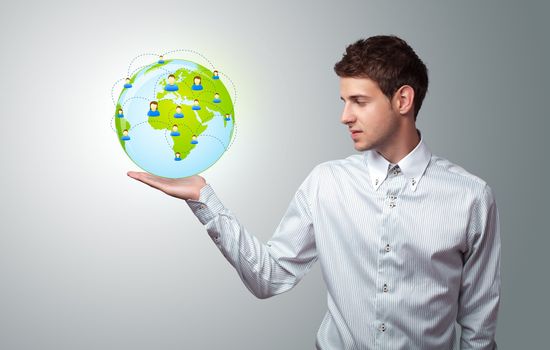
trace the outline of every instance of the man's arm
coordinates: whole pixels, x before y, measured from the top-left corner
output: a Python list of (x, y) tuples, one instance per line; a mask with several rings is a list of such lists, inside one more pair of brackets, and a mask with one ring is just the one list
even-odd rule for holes
[(142, 173), (129, 173), (130, 176), (175, 197), (184, 199), (198, 219), (206, 228), (209, 235), (225, 257), (237, 271), (241, 279), (249, 290), (257, 297), (263, 299), (289, 290), (297, 284), (317, 259), (317, 255), (308, 194), (312, 193), (315, 169), (313, 169), (297, 190), (284, 216), (281, 220), (272, 238), (265, 245), (249, 233), (230, 210), (225, 208), (210, 186), (201, 178), (196, 176), (183, 179), (165, 179)]
[(497, 345), (494, 339), (495, 335), (500, 297), (500, 231), (499, 214), (491, 188), (486, 184), (483, 193), (474, 206), (473, 210), (468, 239), (469, 248), (464, 257), (462, 281), (459, 299), (459, 305), (457, 321), (462, 327), (462, 332), (460, 344), (462, 349), (497, 349)]

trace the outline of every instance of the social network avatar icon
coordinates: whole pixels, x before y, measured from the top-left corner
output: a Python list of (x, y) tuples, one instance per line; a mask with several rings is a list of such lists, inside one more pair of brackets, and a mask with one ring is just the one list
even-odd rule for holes
[(181, 155), (178, 151), (177, 153), (176, 151), (174, 160), (177, 161), (181, 161)]
[(231, 119), (230, 114), (226, 114), (225, 117), (225, 121), (230, 121)]
[(174, 136), (180, 136), (180, 132), (178, 131), (178, 127), (177, 125), (173, 125), (171, 134), (169, 135)]
[(198, 136), (194, 135), (193, 134), (191, 144), (198, 144), (197, 137)]
[(161, 64), (165, 63), (164, 58), (163, 60), (163, 55), (160, 55), (159, 58), (158, 63)]
[(132, 88), (132, 85), (129, 78), (126, 78), (124, 86), (124, 88)]
[(160, 112), (157, 110), (158, 106), (158, 104), (156, 101), (152, 101), (151, 103), (150, 101), (150, 109), (147, 114), (150, 117), (156, 117), (160, 116)]
[(198, 99), (195, 99), (194, 101), (194, 105), (192, 106), (192, 110), (200, 110), (201, 108), (199, 104), (199, 103)]
[(191, 88), (193, 89), (191, 90), (203, 90), (203, 88), (201, 84), (201, 80), (200, 76), (195, 76), (194, 78), (194, 82)]
[(214, 95), (213, 103), (220, 103), (221, 101), (220, 97), (219, 99), (219, 95), (220, 94), (216, 93)]
[(123, 110), (121, 109), (119, 109), (117, 115), (118, 118), (124, 118)]
[(215, 80), (218, 80), (219, 78), (219, 74), (217, 70), (214, 70), (213, 72), (213, 76), (211, 77)]
[(183, 114), (180, 106), (177, 106), (176, 109), (176, 111), (174, 115), (174, 118), (184, 118), (184, 115)]
[(168, 84), (163, 88), (167, 91), (178, 91), (179, 88), (178, 87), (175, 83), (175, 76), (172, 74), (171, 73), (168, 77)]
[(128, 130), (124, 129), (122, 133), (124, 135), (121, 138), (121, 140), (128, 141), (126, 140), (130, 140), (130, 136), (128, 134)]

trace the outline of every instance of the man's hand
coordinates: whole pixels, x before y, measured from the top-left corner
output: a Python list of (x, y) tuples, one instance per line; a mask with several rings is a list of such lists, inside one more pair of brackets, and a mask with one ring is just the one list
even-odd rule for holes
[(139, 172), (129, 171), (127, 175), (167, 194), (171, 196), (185, 200), (190, 199), (195, 200), (199, 199), (200, 190), (207, 184), (203, 177), (196, 175), (184, 178), (174, 179), (164, 178), (144, 172)]

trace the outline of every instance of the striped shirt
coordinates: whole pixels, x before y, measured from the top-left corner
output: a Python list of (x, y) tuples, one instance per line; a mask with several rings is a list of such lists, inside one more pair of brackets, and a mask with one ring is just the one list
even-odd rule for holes
[(227, 260), (231, 263), (248, 289), (258, 298), (267, 298), (287, 291), (294, 287), (318, 259), (327, 289), (327, 311), (321, 323), (315, 344), (317, 349), (455, 349), (455, 321), (461, 326), (460, 349), (496, 349), (495, 333), (500, 293), (500, 249), (499, 216), (492, 190), (485, 181), (446, 159), (432, 154), (422, 138), (416, 147), (396, 164), (392, 164), (373, 149), (338, 160), (329, 161), (316, 165), (299, 187), (271, 239), (265, 245), (246, 230), (230, 210), (225, 207), (208, 184), (201, 188), (199, 200), (186, 200), (189, 206)]

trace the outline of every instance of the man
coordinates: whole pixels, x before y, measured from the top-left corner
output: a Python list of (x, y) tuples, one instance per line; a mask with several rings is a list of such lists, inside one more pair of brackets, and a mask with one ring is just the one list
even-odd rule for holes
[(174, 115), (174, 118), (183, 118), (184, 116), (182, 112), (181, 106), (177, 105), (179, 106), (176, 106), (176, 111)]
[(179, 133), (177, 124), (174, 124), (172, 128), (171, 134), (169, 135), (174, 136), (180, 136), (180, 131)]
[(344, 108), (341, 120), (347, 127), (359, 154), (317, 165), (299, 187), (289, 207), (271, 239), (264, 245), (248, 232), (216, 196), (211, 186), (200, 176), (174, 180), (161, 180), (149, 174), (129, 172), (130, 176), (186, 201), (223, 254), (235, 268), (248, 289), (259, 298), (267, 298), (292, 289), (318, 259), (327, 288), (328, 309), (317, 334), (316, 349), (454, 349), (456, 321), (461, 327), (460, 349), (497, 349), (494, 339), (500, 294), (500, 233), (498, 212), (492, 190), (485, 181), (447, 160), (431, 153), (415, 125), (416, 119), (428, 87), (428, 77), (425, 65), (406, 42), (396, 36), (375, 36), (348, 46), (342, 60), (334, 66), (340, 81), (340, 90)]
[(165, 87), (163, 88), (167, 91), (178, 91), (179, 89), (177, 85), (175, 83), (175, 76), (172, 74), (171, 73), (168, 77), (168, 81)]
[(128, 134), (128, 130), (126, 129), (124, 129), (122, 133), (123, 137), (122, 135), (121, 140), (126, 141), (130, 140), (130, 136)]
[(200, 110), (201, 108), (199, 102), (199, 100), (198, 99), (194, 99), (194, 104), (193, 102), (192, 110)]

